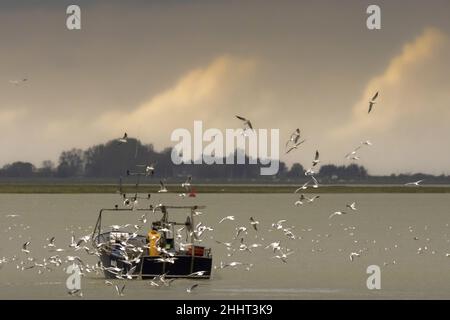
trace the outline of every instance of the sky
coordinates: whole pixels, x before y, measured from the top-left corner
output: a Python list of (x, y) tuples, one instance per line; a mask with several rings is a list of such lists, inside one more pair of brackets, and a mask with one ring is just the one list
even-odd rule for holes
[[(61, 151), (73, 148), (84, 148), (120, 137), (125, 132), (145, 143), (152, 143), (157, 150), (176, 145), (169, 138), (176, 128), (193, 129), (193, 120), (202, 120), (204, 128), (237, 128), (241, 125), (235, 114), (250, 118), (255, 128), (280, 129), (281, 147), (297, 127), (306, 141), (299, 150), (280, 157), (289, 165), (297, 161), (307, 166), (316, 150), (320, 151), (321, 163), (351, 164), (344, 156), (363, 141), (370, 140), (374, 145), (360, 150), (358, 164), (364, 165), (371, 174), (412, 173), (450, 174), (450, 149), (446, 140), (450, 135), (450, 1), (363, 1), (359, 0), (321, 1), (205, 1), (43, 1), (7, 0), (0, 2), (0, 124), (2, 128), (0, 166), (18, 160), (31, 162), (38, 166), (46, 158), (56, 162)], [(68, 30), (66, 9), (72, 3), (81, 7), (81, 30)], [(381, 7), (381, 30), (367, 30), (367, 8), (372, 3)], [(372, 112), (367, 114), (368, 102), (377, 90), (380, 94)], [(23, 78), (29, 79), (19, 86), (8, 81)]]

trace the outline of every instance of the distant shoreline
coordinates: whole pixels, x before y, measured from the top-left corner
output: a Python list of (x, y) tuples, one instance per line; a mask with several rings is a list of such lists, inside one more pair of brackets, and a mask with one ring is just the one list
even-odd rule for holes
[[(0, 193), (7, 194), (12, 194), (16, 193), (25, 194), (64, 194), (93, 193), (114, 194), (118, 192), (118, 186), (111, 184), (9, 184), (0, 184)], [(301, 191), (301, 193), (450, 193), (450, 186), (446, 185), (440, 186), (435, 185), (431, 186), (410, 187), (395, 185), (390, 186), (386, 185), (361, 186), (355, 185), (323, 185), (316, 189), (310, 188)], [(201, 193), (293, 193), (299, 186), (293, 185), (210, 185), (205, 184), (201, 185), (195, 185), (196, 192)], [(156, 193), (159, 189), (159, 185), (140, 185), (138, 189), (139, 193)], [(172, 185), (168, 184), (167, 187), (170, 193), (180, 193), (184, 190), (178, 185)], [(123, 190), (128, 193), (132, 193), (136, 192), (136, 188), (132, 185), (124, 185)]]

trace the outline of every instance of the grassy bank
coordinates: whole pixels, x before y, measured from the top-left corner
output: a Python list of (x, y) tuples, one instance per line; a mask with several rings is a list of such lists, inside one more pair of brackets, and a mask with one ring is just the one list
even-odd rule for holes
[[(117, 193), (117, 186), (110, 184), (5, 184), (0, 184), (0, 193), (92, 193)], [(308, 189), (303, 191), (303, 193), (450, 193), (450, 186), (426, 186), (416, 187), (394, 186), (356, 186), (322, 186), (317, 189)], [(197, 193), (292, 193), (298, 186), (276, 185), (195, 185)], [(159, 186), (153, 185), (143, 185), (138, 188), (140, 193), (155, 193), (159, 190)], [(179, 185), (167, 185), (168, 190), (176, 193), (183, 192)], [(129, 193), (136, 192), (136, 187), (131, 186), (124, 186), (124, 191)]]

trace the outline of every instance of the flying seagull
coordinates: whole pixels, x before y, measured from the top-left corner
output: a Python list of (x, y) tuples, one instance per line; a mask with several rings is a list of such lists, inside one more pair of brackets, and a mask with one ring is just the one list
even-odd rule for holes
[(167, 193), (168, 191), (163, 182), (163, 181), (160, 180), (160, 190), (158, 190), (158, 193)]
[(420, 180), (413, 182), (406, 183), (405, 186), (420, 186), (420, 183), (424, 181), (424, 179), (423, 179), (421, 180)]
[(21, 216), (17, 214), (7, 214), (9, 215), (5, 215), (5, 217), (9, 218), (13, 218)]
[(306, 198), (306, 200), (310, 203), (315, 202), (313, 201), (317, 199), (321, 197), (318, 195), (313, 196), (315, 197), (310, 198)]
[(81, 289), (73, 289), (69, 291), (68, 290), (68, 294), (71, 296), (76, 296), (78, 295), (79, 297), (83, 297), (83, 293), (82, 293)]
[(234, 239), (237, 239), (242, 232), (243, 232), (247, 233), (246, 230), (247, 232), (247, 228), (245, 227), (238, 227), (240, 228), (236, 228), (236, 234)]
[(349, 257), (352, 262), (354, 259), (354, 257), (359, 257), (360, 255), (359, 253), (353, 252), (351, 253), (350, 253)]
[(28, 246), (29, 246), (31, 242), (29, 241), (28, 241), (22, 245), (22, 252), (26, 253), (26, 254), (30, 253), (30, 250), (28, 250)]
[(243, 264), (242, 262), (234, 261), (232, 262), (223, 264), (221, 261), (221, 269), (228, 267), (236, 267)]
[(118, 139), (118, 142), (121, 143), (127, 143), (128, 136), (126, 132), (125, 132), (122, 138)]
[(303, 201), (306, 199), (304, 195), (305, 194), (301, 194), (299, 200), (298, 200), (293, 204), (296, 206), (303, 205)]
[(256, 232), (257, 231), (258, 231), (257, 225), (259, 224), (259, 221), (254, 220), (254, 218), (252, 217), (250, 217), (250, 223)]
[(360, 159), (358, 155), (357, 156), (357, 151), (363, 147), (366, 146), (372, 146), (372, 142), (371, 142), (368, 140), (361, 142), (359, 146), (354, 149), (354, 150), (347, 154), (345, 156), (346, 159), (357, 160), (359, 160)]
[(145, 169), (145, 175), (148, 176), (150, 175), (153, 176), (155, 168), (155, 164), (151, 163), (153, 164), (145, 165), (136, 165), (139, 167), (144, 167)]
[(226, 220), (235, 220), (235, 217), (233, 216), (227, 216), (223, 218), (218, 222), (221, 223)]
[(208, 271), (198, 271), (193, 273), (192, 273), (188, 275), (188, 277), (191, 276), (202, 276)]
[(190, 186), (191, 186), (192, 176), (188, 176), (185, 182), (181, 184), (182, 188), (186, 188), (184, 189), (189, 190)]
[(193, 284), (193, 285), (186, 289), (187, 293), (191, 293), (197, 286), (198, 288), (198, 284)]
[(50, 241), (49, 242), (47, 245), (47, 247), (55, 247), (54, 241), (55, 243), (55, 238), (54, 236), (51, 238), (46, 240)]
[(370, 113), (373, 107), (373, 106), (376, 102), (375, 101), (379, 94), (379, 92), (376, 92), (376, 93), (373, 97), (369, 103), (369, 108), (368, 113)]
[(333, 216), (338, 215), (343, 215), (347, 213), (343, 211), (337, 211), (335, 212), (329, 216), (329, 218), (330, 220)]
[(312, 178), (312, 179), (314, 183), (313, 188), (318, 188), (319, 186), (319, 184), (317, 180), (313, 175)]
[(253, 130), (252, 124), (251, 124), (250, 120), (246, 119), (246, 118), (236, 115), (236, 119), (237, 118), (242, 121), (243, 121), (244, 125), (244, 131), (248, 129)]
[(28, 81), (28, 79), (26, 78), (22, 78), (24, 79), (16, 80), (9, 80), (9, 84), (10, 83), (17, 86), (18, 85), (24, 82)]
[(353, 211), (354, 211), (358, 210), (356, 208), (356, 203), (354, 202), (350, 204), (345, 205), (347, 206), (346, 207)]
[(313, 161), (313, 167), (317, 165), (320, 161), (319, 158), (319, 152), (320, 151), (316, 150), (315, 157)]
[(116, 291), (119, 296), (124, 296), (124, 292), (125, 286), (124, 284), (120, 289), (118, 285), (115, 285), (115, 287)]
[(298, 193), (300, 190), (304, 190), (308, 188), (307, 187), (310, 182), (311, 181), (308, 181), (305, 183), (300, 187), (294, 191), (294, 193)]
[(300, 138), (300, 130), (298, 127), (291, 135), (289, 139), (286, 143), (286, 148), (288, 147), (289, 143), (297, 144)]
[(293, 146), (289, 148), (286, 152), (286, 154), (287, 154), (293, 150), (298, 148), (301, 144), (305, 142), (307, 140), (303, 140), (299, 142), (298, 142)]

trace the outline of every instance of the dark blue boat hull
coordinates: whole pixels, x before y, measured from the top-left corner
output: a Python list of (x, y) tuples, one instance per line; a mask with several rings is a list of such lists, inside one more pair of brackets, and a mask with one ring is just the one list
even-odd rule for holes
[[(133, 274), (133, 277), (145, 279), (149, 279), (164, 274), (166, 278), (187, 278), (195, 272), (204, 271), (203, 276), (195, 276), (195, 278), (202, 278), (209, 279), (211, 275), (212, 265), (212, 257), (195, 256), (187, 255), (181, 255), (175, 256), (174, 263), (164, 262), (158, 262), (159, 256), (146, 256), (142, 257), (139, 263), (132, 265), (125, 263), (120, 258), (110, 254), (103, 254), (100, 258), (102, 263), (105, 268), (112, 267), (116, 267), (124, 270), (123, 273), (125, 273), (130, 269), (136, 265), (136, 268)], [(117, 275), (105, 269), (104, 273), (106, 278), (116, 278)]]

